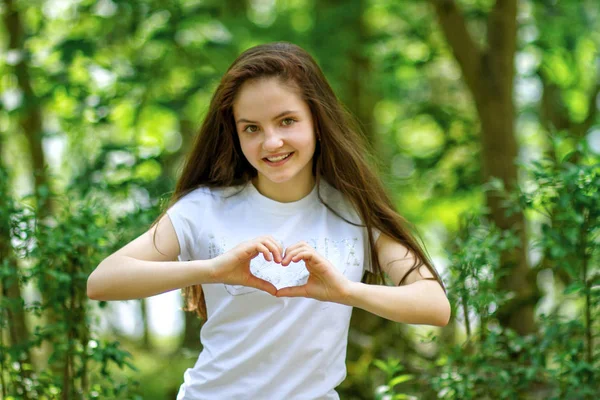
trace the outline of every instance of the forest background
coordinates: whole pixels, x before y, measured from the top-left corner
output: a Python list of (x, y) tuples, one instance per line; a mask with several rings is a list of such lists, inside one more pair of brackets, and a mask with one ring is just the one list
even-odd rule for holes
[(144, 231), (166, 205), (184, 155), (197, 132), (218, 79), (241, 51), (260, 43), (283, 40), (297, 43), (315, 56), (341, 100), (359, 120), (375, 155), (374, 161), (399, 212), (415, 226), (446, 283), (453, 308), (451, 324), (441, 329), (393, 323), (355, 308), (349, 338), (347, 378), (338, 389), (342, 399), (590, 399), (600, 391), (598, 350), (600, 186), (600, 6), (596, 0), (351, 0), (98, 0), (2, 0), (0, 31), (0, 394), (5, 399), (83, 398), (172, 399), (200, 350), (199, 333), (202, 321), (182, 311), (179, 290), (148, 299), (105, 303), (86, 299), (86, 278), (102, 259)]

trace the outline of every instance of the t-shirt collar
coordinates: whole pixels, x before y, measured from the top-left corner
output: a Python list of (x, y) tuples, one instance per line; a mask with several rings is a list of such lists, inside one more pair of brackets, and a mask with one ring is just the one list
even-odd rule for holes
[(293, 202), (282, 203), (269, 198), (260, 193), (252, 183), (251, 181), (248, 181), (244, 190), (251, 203), (252, 203), (264, 211), (276, 214), (294, 214), (299, 213), (311, 207), (318, 202), (317, 186), (316, 183), (310, 193), (301, 199)]

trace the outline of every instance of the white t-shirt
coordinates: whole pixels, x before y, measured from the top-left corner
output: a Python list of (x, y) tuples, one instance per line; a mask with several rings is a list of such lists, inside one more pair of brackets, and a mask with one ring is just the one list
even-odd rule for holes
[[(291, 400), (340, 399), (335, 389), (346, 377), (345, 361), (349, 325), (352, 307), (306, 298), (278, 298), (254, 288), (221, 284), (203, 284), (208, 317), (201, 330), (200, 337), (203, 348), (194, 367), (186, 370), (177, 400), (248, 399), (274, 400), (281, 399)], [(217, 189), (201, 187), (183, 197), (167, 211), (175, 229), (180, 245), (180, 260), (211, 259), (243, 242), (269, 233), (285, 247), (305, 240), (352, 281), (360, 281), (366, 268), (371, 271), (366, 228), (352, 225), (336, 216), (318, 200), (316, 185), (306, 197), (291, 203), (279, 203), (260, 194), (252, 183), (241, 186)], [(284, 268), (279, 263), (267, 262), (260, 253), (251, 263), (251, 270), (255, 275), (268, 278), (278, 288), (303, 284), (309, 276), (302, 261)], [(347, 200), (327, 182), (320, 180), (321, 196), (331, 207), (353, 222), (361, 223), (359, 216)], [(374, 229), (375, 241), (379, 232)]]

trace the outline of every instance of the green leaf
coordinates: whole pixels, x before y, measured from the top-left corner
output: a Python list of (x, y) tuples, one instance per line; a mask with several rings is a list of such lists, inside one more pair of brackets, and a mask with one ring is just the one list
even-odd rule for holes
[(388, 367), (386, 363), (381, 360), (374, 360), (373, 363), (375, 366), (385, 372), (389, 371), (388, 370)]
[(574, 282), (566, 288), (563, 292), (564, 295), (569, 295), (583, 291), (584, 287), (584, 285), (580, 282)]
[(410, 380), (414, 379), (414, 375), (410, 375), (406, 374), (408, 375), (401, 375), (396, 377), (389, 382), (389, 384), (392, 388), (393, 387), (404, 382), (410, 381)]

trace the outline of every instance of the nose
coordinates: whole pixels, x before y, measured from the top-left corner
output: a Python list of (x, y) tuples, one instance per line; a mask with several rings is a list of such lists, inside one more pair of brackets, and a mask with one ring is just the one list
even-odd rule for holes
[(264, 130), (265, 134), (264, 136), (263, 147), (264, 150), (270, 152), (274, 151), (282, 147), (283, 141), (279, 132), (275, 129), (270, 128)]

